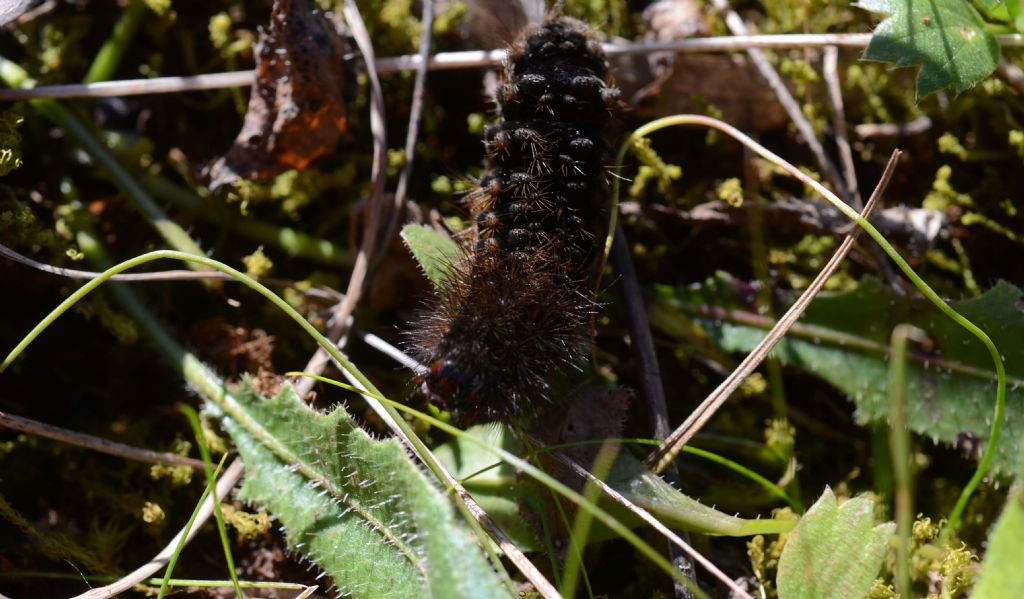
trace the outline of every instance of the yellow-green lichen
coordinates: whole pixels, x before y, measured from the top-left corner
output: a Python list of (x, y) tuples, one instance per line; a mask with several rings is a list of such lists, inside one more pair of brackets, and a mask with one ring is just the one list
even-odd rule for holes
[(261, 510), (255, 513), (248, 513), (230, 504), (222, 504), (221, 507), (225, 522), (236, 530), (240, 541), (252, 540), (265, 535), (269, 531), (272, 524), (271, 518), (266, 512)]
[(659, 192), (664, 196), (669, 197), (672, 193), (672, 182), (682, 177), (682, 171), (679, 166), (666, 163), (652, 147), (649, 138), (639, 138), (634, 141), (632, 149), (640, 165), (636, 176), (629, 192), (630, 197), (636, 198), (640, 197), (649, 181), (656, 180)]
[(158, 504), (150, 501), (146, 501), (141, 510), (141, 517), (144, 522), (148, 524), (160, 524), (165, 520), (166, 516), (162, 507)]
[(22, 165), (21, 140), (19, 129), (24, 119), (19, 108), (12, 108), (0, 113), (0, 176), (4, 176)]
[(716, 197), (730, 206), (734, 208), (738, 208), (743, 205), (744, 198), (742, 184), (738, 178), (734, 177), (723, 181), (716, 187), (715, 192)]
[(258, 278), (263, 277), (270, 273), (273, 267), (273, 263), (264, 253), (262, 244), (253, 253), (242, 258), (246, 270), (246, 274), (251, 277)]

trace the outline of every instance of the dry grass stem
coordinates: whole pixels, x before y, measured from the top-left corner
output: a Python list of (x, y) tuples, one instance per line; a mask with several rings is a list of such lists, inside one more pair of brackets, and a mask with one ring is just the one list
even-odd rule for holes
[[(373, 137), (373, 157), (371, 171), (372, 185), (367, 204), (368, 217), (362, 233), (360, 247), (357, 253), (344, 298), (335, 308), (329, 320), (327, 337), (340, 348), (344, 346), (345, 335), (353, 322), (352, 315), (359, 300), (368, 277), (370, 265), (379, 244), (378, 237), (390, 207), (385, 201), (387, 150), (384, 98), (381, 84), (375, 68), (368, 68), (367, 73), (370, 85), (370, 125)], [(371, 39), (354, 0), (346, 0), (343, 13), (360, 52), (366, 57), (369, 65), (374, 65), (374, 52)], [(331, 360), (327, 352), (319, 347), (302, 371), (319, 375)], [(296, 390), (300, 397), (306, 395), (312, 388), (315, 382), (314, 378), (305, 378), (295, 383)]]
[(144, 449), (73, 431), (0, 411), (0, 427), (43, 437), (107, 454), (142, 462), (175, 466), (184, 465), (199, 471), (204, 470), (202, 461), (175, 454)]
[[(188, 92), (250, 86), (254, 80), (254, 72), (250, 70), (187, 76), (175, 76), (103, 82), (90, 84), (73, 84), (40, 86), (28, 89), (0, 89), (0, 101), (10, 101), (43, 98), (106, 97)], [(602, 44), (605, 51), (609, 56), (641, 54), (668, 51), (683, 53), (710, 53), (762, 49), (817, 48), (830, 46), (861, 49), (869, 42), (871, 34), (800, 34), (744, 35), (683, 39), (664, 42), (649, 42)], [(450, 70), (500, 65), (505, 56), (505, 50), (470, 50), (432, 54), (426, 61), (428, 70)], [(417, 69), (424, 59), (419, 54), (378, 58), (374, 64), (381, 75)], [(997, 36), (1003, 47), (1024, 47), (1024, 38), (1020, 33)]]

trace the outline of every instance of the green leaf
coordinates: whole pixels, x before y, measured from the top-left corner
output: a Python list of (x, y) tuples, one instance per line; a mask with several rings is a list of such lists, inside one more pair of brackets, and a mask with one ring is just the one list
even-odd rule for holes
[[(682, 530), (728, 536), (745, 536), (784, 532), (791, 529), (795, 522), (787, 520), (763, 519), (744, 519), (721, 512), (681, 493), (652, 472), (637, 459), (626, 451), (620, 451), (606, 482), (634, 503), (646, 509), (665, 524)], [(523, 522), (519, 506), (530, 497), (531, 485), (516, 484), (515, 471), (503, 464), (478, 475), (481, 470), (495, 464), (493, 455), (468, 442), (454, 439), (435, 449), (435, 454), (456, 478), (461, 479), (476, 474), (463, 483), (479, 503), (521, 547), (536, 547), (536, 535)], [(494, 424), (472, 427), (468, 433), (514, 453), (522, 453), (519, 445), (505, 427)], [(642, 526), (640, 521), (617, 505), (609, 503), (602, 506), (622, 521), (634, 527)], [(589, 537), (591, 541), (609, 538), (610, 532), (599, 528)]]
[(783, 599), (860, 598), (866, 595), (879, 571), (895, 528), (895, 522), (873, 526), (874, 503), (868, 498), (852, 498), (839, 505), (831, 490), (827, 487), (822, 496), (802, 517), (787, 539), (778, 565), (777, 582), (779, 597)]
[(451, 505), (412, 462), (396, 440), (373, 441), (340, 406), (328, 414), (317, 414), (300, 401), (289, 384), (273, 399), (263, 399), (247, 382), (235, 403), (228, 403), (223, 421), (245, 463), (246, 475), (241, 498), (267, 507), (282, 524), (290, 544), (331, 576), (342, 594), (357, 597), (509, 597), (473, 539), (454, 518)]
[(980, 578), (972, 594), (972, 599), (1016, 599), (1024, 596), (1024, 568), (1021, 568), (1021, 557), (1024, 553), (1024, 479), (1018, 477), (1018, 482), (1012, 487), (1005, 507), (988, 542), (988, 549), (981, 567)]
[(730, 536), (749, 536), (757, 534), (773, 534), (789, 531), (795, 524), (789, 520), (767, 519), (745, 519), (723, 513), (682, 493), (653, 473), (641, 462), (624, 450), (616, 460), (606, 482), (632, 502), (648, 511), (665, 524), (671, 527), (692, 532)]
[(968, 89), (992, 73), (998, 64), (1000, 51), (997, 39), (986, 30), (984, 22), (976, 9), (967, 0), (862, 0), (856, 5), (867, 10), (888, 15), (876, 28), (864, 55), (865, 59), (892, 62), (897, 66), (922, 65), (917, 80), (917, 96), (921, 97), (953, 85), (957, 93)]
[(409, 224), (402, 228), (401, 235), (403, 240), (429, 280), (437, 287), (443, 287), (450, 278), (452, 266), (460, 261), (462, 257), (461, 249), (451, 238), (441, 234), (427, 226)]
[[(527, 495), (536, 489), (535, 485), (522, 483), (512, 466), (498, 460), (493, 454), (462, 438), (455, 438), (435, 448), (433, 453), (452, 475), (460, 481), (484, 510), (514, 542), (523, 551), (537, 550), (539, 546), (535, 532), (522, 517), (520, 507), (527, 499)], [(467, 430), (467, 434), (515, 454), (521, 453), (521, 446), (505, 426), (499, 424), (476, 425)]]
[[(856, 404), (859, 422), (882, 421), (888, 417), (887, 360), (890, 332), (899, 323), (911, 323), (928, 333), (928, 340), (908, 355), (908, 417), (911, 430), (939, 442), (954, 443), (966, 433), (984, 441), (988, 438), (995, 399), (995, 375), (990, 355), (979, 341), (924, 300), (901, 297), (870, 277), (850, 292), (820, 294), (772, 354), (788, 364), (817, 375), (843, 391)], [(1002, 436), (991, 463), (995, 472), (1012, 474), (1024, 444), (1024, 348), (1024, 314), (1018, 306), (1022, 291), (1007, 283), (1000, 283), (979, 298), (952, 303), (953, 307), (988, 333), (1003, 353), (1009, 379), (1007, 407)], [(668, 333), (680, 328), (675, 324), (692, 316), (718, 348), (733, 352), (748, 352), (761, 340), (775, 321), (741, 308), (739, 292), (721, 278), (698, 288), (665, 291), (651, 311), (652, 323)]]
[(973, 0), (974, 4), (987, 20), (992, 21), (996, 21), (1007, 22), (1011, 21), (1010, 7), (1009, 4), (1016, 3), (1017, 0), (988, 0)]

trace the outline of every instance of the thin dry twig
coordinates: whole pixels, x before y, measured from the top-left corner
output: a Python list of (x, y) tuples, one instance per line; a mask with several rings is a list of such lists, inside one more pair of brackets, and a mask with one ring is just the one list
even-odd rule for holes
[[(92, 589), (85, 593), (78, 595), (73, 599), (106, 599), (117, 596), (149, 578), (165, 567), (176, 550), (181, 538), (185, 532), (183, 528), (157, 555), (148, 562), (112, 584)], [(216, 486), (216, 498), (226, 497), (241, 478), (244, 468), (240, 458), (236, 458), (224, 472)], [(203, 503), (185, 541), (186, 544), (192, 540), (214, 511), (214, 495), (210, 494)]]
[[(373, 138), (373, 157), (371, 171), (372, 185), (367, 204), (368, 216), (343, 301), (339, 303), (329, 319), (327, 336), (340, 348), (344, 346), (347, 331), (353, 322), (352, 314), (361, 296), (379, 242), (377, 238), (389, 207), (385, 200), (386, 172), (386, 127), (384, 117), (385, 112), (382, 87), (375, 69), (375, 55), (371, 39), (354, 0), (346, 0), (343, 11), (345, 19), (359, 48), (368, 65), (367, 73), (371, 89), (370, 121)], [(320, 374), (331, 360), (329, 354), (319, 346), (303, 370), (308, 373)], [(316, 381), (310, 377), (298, 381), (295, 386), (299, 396), (309, 393)]]
[[(838, 72), (838, 48), (834, 46), (827, 46), (824, 51), (823, 64), (823, 75), (832, 107), (833, 127), (848, 194), (855, 209), (861, 210), (863, 203), (853, 158), (852, 150), (848, 137), (848, 130), (841, 87)], [(900, 289), (898, 276), (895, 270), (877, 245), (872, 245), (870, 251), (881, 268), (886, 279), (894, 289)]]
[(598, 486), (605, 494), (637, 516), (687, 554), (732, 591), (734, 597), (742, 597), (748, 599), (753, 599), (750, 594), (740, 587), (714, 564), (694, 549), (674, 532), (647, 511), (631, 502), (617, 491), (593, 475), (574, 461), (558, 452), (554, 452), (555, 457), (582, 478)]
[(382, 258), (395, 233), (404, 208), (408, 190), (408, 183), (414, 163), (415, 150), (424, 101), (426, 80), (428, 71), (427, 66), (432, 40), (434, 0), (423, 0), (421, 23), (422, 29), (419, 52), (420, 63), (415, 77), (405, 149), (405, 161), (397, 183), (391, 215), (385, 233), (381, 238), (375, 262)]
[[(89, 84), (74, 84), (39, 86), (29, 89), (0, 89), (0, 102), (41, 98), (107, 97), (187, 92), (251, 86), (255, 77), (252, 70), (206, 74), (195, 76), (176, 76), (101, 82)], [(816, 48), (830, 46), (861, 49), (869, 42), (871, 34), (792, 34), (724, 36), (653, 42), (602, 44), (607, 55), (629, 55), (668, 51), (683, 53), (708, 53), (764, 49)], [(504, 50), (471, 50), (433, 54), (427, 60), (427, 70), (449, 70), (492, 66), (502, 63), (506, 54)], [(377, 72), (383, 75), (417, 69), (424, 61), (420, 54), (378, 58), (375, 62)], [(1003, 47), (1024, 47), (1024, 38), (1020, 33), (996, 36)]]
[(839, 51), (836, 46), (827, 46), (824, 51), (823, 60), (823, 77), (826, 83), (829, 98), (832, 106), (833, 128), (847, 189), (853, 200), (853, 206), (858, 210), (862, 209), (863, 204), (853, 159), (852, 149), (848, 137), (848, 130), (845, 114), (844, 104), (838, 71), (838, 59)]
[[(656, 472), (660, 472), (673, 461), (686, 443), (702, 428), (711, 417), (762, 361), (798, 319), (852, 247), (861, 231), (859, 227), (845, 237), (841, 245), (808, 287), (780, 319), (777, 324), (742, 362), (658, 448), (645, 458), (644, 462)], [(894, 171), (900, 153), (897, 149), (892, 155), (873, 193), (861, 213), (862, 217), (867, 218), (877, 205)], [(776, 156), (779, 164), (795, 176), (799, 174), (801, 179), (806, 176), (797, 169)]]
[(175, 466), (184, 465), (201, 472), (204, 467), (202, 461), (171, 453), (149, 450), (74, 431), (0, 411), (0, 427), (43, 437), (111, 455), (142, 462)]
[(927, 132), (933, 125), (932, 119), (927, 116), (922, 116), (906, 123), (865, 123), (859, 124), (854, 127), (854, 131), (857, 137), (861, 139), (890, 138), (915, 135)]
[[(809, 121), (805, 116), (799, 105), (786, 86), (784, 81), (760, 49), (750, 48), (747, 53), (755, 67), (766, 81), (803, 138), (805, 143), (811, 151), (825, 176), (848, 204), (851, 203), (851, 198), (837, 168), (826, 154)], [(745, 36), (748, 32), (747, 27), (740, 16), (730, 6), (727, 0), (713, 0), (714, 8), (724, 15), (727, 27), (735, 34)]]
[[(144, 273), (123, 273), (111, 276), (108, 280), (123, 282), (151, 282), (208, 280), (237, 281), (234, 277), (218, 271), (197, 271), (174, 269)], [(77, 280), (91, 280), (103, 275), (99, 272), (59, 267), (39, 262), (21, 254), (0, 243), (0, 255), (21, 264), (49, 274)], [(300, 291), (303, 295), (309, 298), (325, 300), (337, 303), (344, 299), (344, 295), (330, 288), (318, 286)], [(273, 278), (260, 278), (260, 282), (270, 287), (283, 288), (289, 287), (295, 289), (296, 281)]]

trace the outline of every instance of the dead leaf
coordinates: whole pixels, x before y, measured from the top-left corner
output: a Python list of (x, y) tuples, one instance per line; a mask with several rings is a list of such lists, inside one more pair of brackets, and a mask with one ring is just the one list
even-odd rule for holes
[(347, 123), (345, 95), (355, 88), (354, 73), (345, 67), (344, 56), (354, 51), (351, 42), (339, 34), (335, 25), (311, 0), (275, 0), (268, 32), (262, 32), (256, 46), (257, 73), (243, 127), (226, 155), (216, 160), (204, 173), (211, 191), (219, 193), (239, 178), (265, 180), (290, 169), (303, 170), (315, 159), (333, 150)]

